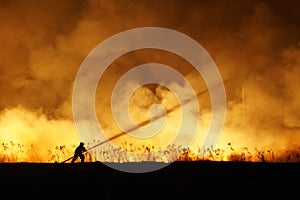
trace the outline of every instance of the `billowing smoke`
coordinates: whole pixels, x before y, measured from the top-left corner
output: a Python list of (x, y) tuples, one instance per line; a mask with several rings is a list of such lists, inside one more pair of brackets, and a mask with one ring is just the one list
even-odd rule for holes
[[(197, 41), (205, 48), (217, 65), (224, 80), (228, 103), (227, 115), (223, 133), (217, 145), (226, 149), (229, 142), (237, 147), (286, 149), (298, 148), (300, 123), (299, 100), (300, 96), (297, 91), (300, 86), (299, 76), (300, 54), (300, 28), (299, 13), (300, 4), (297, 0), (283, 1), (279, 0), (271, 1), (227, 1), (223, 0), (203, 1), (145, 1), (107, 1), (85, 0), (40, 1), (2, 0), (0, 4), (0, 17), (1, 21), (0, 38), (1, 49), (0, 56), (0, 89), (1, 93), (0, 104), (0, 142), (8, 142), (12, 141), (34, 146), (44, 152), (57, 145), (78, 143), (80, 138), (75, 129), (72, 112), (72, 90), (76, 74), (81, 64), (90, 51), (103, 40), (122, 31), (138, 27), (153, 26), (173, 29), (188, 35)], [(112, 91), (117, 80), (127, 71), (137, 65), (149, 62), (163, 63), (181, 72), (190, 82), (197, 93), (207, 89), (200, 75), (183, 59), (170, 53), (148, 49), (130, 53), (119, 58), (109, 67), (100, 81), (96, 97), (97, 116), (108, 136), (120, 131), (113, 120), (110, 107)], [(147, 85), (136, 92), (132, 100), (132, 120), (138, 122), (147, 119), (149, 108), (153, 103), (161, 103), (167, 107), (176, 102), (175, 97), (168, 89), (154, 85)], [(198, 97), (201, 113), (199, 132), (194, 146), (200, 145), (210, 117), (210, 101), (208, 92)], [(170, 118), (169, 123), (178, 123), (178, 117)], [(159, 138), (152, 143), (160, 145), (164, 138)], [(165, 131), (170, 133), (175, 126), (169, 125)], [(176, 115), (179, 111), (169, 114)]]

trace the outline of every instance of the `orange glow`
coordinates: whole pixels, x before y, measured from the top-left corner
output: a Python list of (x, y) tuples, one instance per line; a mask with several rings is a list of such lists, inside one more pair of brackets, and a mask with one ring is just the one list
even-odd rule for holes
[[(92, 49), (106, 39), (122, 31), (140, 27), (163, 27), (175, 30), (190, 36), (205, 48), (215, 62), (223, 78), (227, 97), (227, 110), (224, 128), (215, 146), (208, 149), (201, 149), (211, 118), (211, 101), (207, 86), (202, 77), (186, 59), (172, 53), (153, 49), (136, 50), (121, 56), (113, 61), (101, 77), (95, 96), (96, 115), (107, 138), (111, 138), (122, 131), (115, 121), (111, 109), (111, 96), (115, 85), (122, 75), (136, 66), (147, 63), (159, 63), (172, 67), (187, 79), (196, 93), (202, 93), (198, 98), (200, 113), (198, 127), (194, 139), (188, 148), (180, 145), (187, 139), (183, 136), (177, 144), (172, 143), (181, 124), (181, 111), (176, 94), (160, 85), (143, 85), (132, 95), (128, 110), (133, 122), (144, 126), (153, 125), (153, 130), (159, 130), (152, 138), (140, 139), (125, 134), (90, 151), (87, 157), (88, 161), (108, 161), (113, 162), (146, 161), (169, 162), (175, 159), (186, 161), (206, 160), (219, 161), (284, 162), (298, 162), (300, 158), (300, 78), (300, 30), (299, 1), (290, 1), (287, 5), (286, 1), (243, 1), (239, 2), (215, 1), (174, 1), (170, 7), (169, 1), (101, 1), (89, 0), (79, 1), (65, 0), (63, 1), (29, 1), (0, 1), (0, 42), (1, 46), (0, 57), (0, 162), (60, 162), (73, 155), (73, 150), (82, 139), (74, 123), (72, 108), (72, 91), (76, 74), (82, 63)], [(167, 110), (171, 109), (166, 118), (166, 123), (161, 127), (150, 120), (149, 113), (150, 107), (158, 103)], [(87, 142), (87, 148), (102, 142), (97, 139), (97, 132), (85, 125), (84, 131), (94, 136), (94, 140)], [(188, 122), (195, 118), (191, 104), (186, 104), (192, 110), (188, 116), (183, 116)], [(186, 86), (178, 85), (178, 93), (185, 95)], [(151, 70), (143, 76), (154, 76), (162, 72)], [(130, 90), (136, 81), (124, 86), (124, 91)], [(119, 105), (125, 104), (120, 98)], [(187, 124), (185, 128), (189, 128), (191, 124)], [(194, 48), (189, 53), (194, 53)]]
[[(8, 109), (4, 111), (0, 119), (0, 133), (1, 131), (0, 139), (2, 145), (0, 149), (0, 161), (5, 162), (48, 162), (51, 158), (51, 154), (56, 155), (55, 151), (58, 152), (57, 147), (69, 146), (78, 143), (79, 139), (76, 135), (76, 131), (74, 126), (70, 121), (64, 120), (50, 120), (40, 113), (35, 113), (20, 107), (16, 108)], [(67, 155), (71, 155), (69, 151)]]

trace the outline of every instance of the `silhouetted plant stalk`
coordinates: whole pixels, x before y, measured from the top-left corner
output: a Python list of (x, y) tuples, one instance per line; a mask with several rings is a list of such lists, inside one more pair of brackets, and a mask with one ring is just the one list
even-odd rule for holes
[[(211, 161), (235, 161), (244, 162), (248, 161), (253, 162), (300, 162), (300, 147), (294, 149), (275, 152), (272, 148), (268, 149), (261, 149), (255, 148), (253, 152), (250, 151), (248, 147), (238, 148), (234, 147), (230, 141), (227, 145), (227, 148), (223, 149), (219, 148), (210, 148), (193, 150), (189, 148), (185, 148), (174, 144), (170, 145), (163, 149), (159, 149), (150, 144), (147, 145), (135, 146), (131, 143), (125, 142), (119, 146), (115, 146), (111, 144), (107, 144), (91, 149), (85, 153), (86, 158), (85, 159), (86, 162), (93, 162), (97, 161), (106, 162), (115, 162), (119, 163), (126, 162), (139, 162), (143, 161), (160, 162), (187, 161), (198, 161), (202, 160)], [(3, 142), (0, 151), (0, 162), (46, 162), (50, 163), (61, 162), (72, 156), (76, 145), (67, 146), (65, 145), (58, 145), (47, 151), (47, 156), (41, 156), (38, 150), (32, 144), (28, 147), (22, 144), (11, 141), (9, 142)], [(95, 140), (91, 143), (86, 144), (87, 149), (100, 142)]]
[(0, 154), (0, 162), (18, 162), (22, 161), (22, 160), (25, 155), (24, 149), (24, 145), (19, 143), (14, 143), (13, 141), (9, 141), (11, 142), (2, 143)]

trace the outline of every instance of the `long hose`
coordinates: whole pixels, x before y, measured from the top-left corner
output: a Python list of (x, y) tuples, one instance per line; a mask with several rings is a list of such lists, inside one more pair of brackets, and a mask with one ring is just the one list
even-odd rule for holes
[[(142, 122), (136, 126), (126, 131), (123, 131), (119, 133), (112, 137), (108, 138), (108, 139), (101, 142), (87, 149), (84, 153), (96, 147), (106, 143), (115, 139), (123, 135), (133, 131), (139, 128), (139, 126), (143, 126), (148, 124), (149, 123), (157, 120), (166, 115), (165, 114), (164, 112), (163, 114), (156, 116), (148, 120), (146, 120)], [(182, 104), (178, 104), (174, 106), (173, 107), (166, 110), (167, 115), (168, 114), (187, 104), (193, 100), (192, 98), (185, 100)], [(205, 90), (200, 92), (195, 96), (199, 96), (209, 91), (208, 90), (208, 89)], [(62, 163), (64, 163), (72, 159), (74, 156), (71, 157), (61, 162)], [(219, 85), (218, 83), (217, 85)]]

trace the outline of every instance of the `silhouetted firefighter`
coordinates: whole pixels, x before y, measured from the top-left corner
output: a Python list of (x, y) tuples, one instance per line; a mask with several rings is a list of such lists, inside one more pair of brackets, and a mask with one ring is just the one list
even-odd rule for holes
[(81, 160), (81, 163), (85, 163), (84, 162), (85, 157), (83, 153), (86, 151), (86, 147), (85, 149), (84, 144), (83, 142), (80, 142), (79, 146), (77, 146), (74, 152), (74, 155), (72, 159), (71, 163), (73, 163), (77, 160), (78, 156)]

